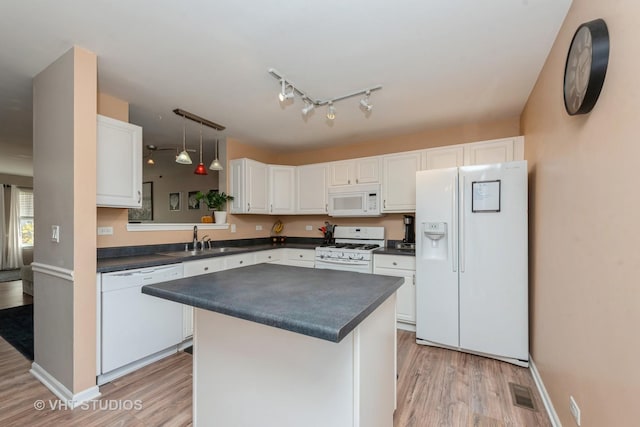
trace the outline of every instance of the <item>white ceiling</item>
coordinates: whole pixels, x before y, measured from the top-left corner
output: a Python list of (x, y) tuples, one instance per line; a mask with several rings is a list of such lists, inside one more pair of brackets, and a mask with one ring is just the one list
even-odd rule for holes
[[(274, 149), (299, 149), (465, 123), (519, 116), (570, 5), (571, 0), (432, 0), (400, 1), (378, 0), (271, 1), (59, 0), (3, 0), (0, 15), (0, 173), (31, 174), (31, 79), (75, 44), (98, 54), (98, 90), (130, 102), (130, 120), (144, 127), (145, 143), (174, 145), (180, 140), (182, 123), (171, 111), (177, 106), (228, 127), (222, 134)], [(292, 105), (282, 106), (277, 99), (280, 84), (266, 72), (273, 67), (316, 99), (328, 99), (379, 84), (384, 88), (371, 94), (374, 111), (366, 117), (358, 107), (358, 97), (336, 103), (337, 117), (333, 123), (327, 122), (323, 107), (304, 120), (301, 114), (302, 102), (298, 97)], [(195, 146), (197, 126), (189, 127), (191, 144)], [(206, 129), (205, 139), (215, 138), (215, 131)]]

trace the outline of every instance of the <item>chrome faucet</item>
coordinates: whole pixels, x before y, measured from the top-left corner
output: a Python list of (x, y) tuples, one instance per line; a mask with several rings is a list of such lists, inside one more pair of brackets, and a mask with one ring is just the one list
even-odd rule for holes
[(197, 225), (194, 225), (193, 230), (193, 249), (194, 251), (198, 249), (198, 248)]
[(207, 235), (206, 235), (202, 237), (201, 242), (201, 249), (204, 250), (205, 248), (205, 243), (209, 244), (208, 245), (208, 248), (211, 249), (211, 240), (209, 236)]

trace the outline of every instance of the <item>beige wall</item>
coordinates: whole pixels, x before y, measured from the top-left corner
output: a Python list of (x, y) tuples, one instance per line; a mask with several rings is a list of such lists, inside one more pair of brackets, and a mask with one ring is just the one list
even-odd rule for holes
[(60, 243), (55, 243), (45, 238), (38, 239), (34, 249), (34, 261), (54, 269), (61, 268), (74, 272), (72, 280), (62, 279), (34, 271), (34, 334), (35, 362), (73, 393), (81, 392), (95, 385), (96, 357), (96, 278), (95, 202), (96, 114), (97, 59), (95, 54), (79, 48), (73, 48), (35, 77), (33, 85), (34, 101), (34, 168), (35, 232), (36, 236), (49, 236), (53, 225), (60, 225)]
[[(225, 147), (227, 151), (227, 159), (248, 158), (271, 164), (281, 164), (298, 165), (345, 159), (448, 145), (520, 135), (520, 125), (518, 117), (494, 122), (470, 124), (397, 136), (355, 144), (339, 146), (303, 152), (278, 152), (260, 148), (229, 138)], [(209, 230), (205, 231), (215, 240), (236, 239), (269, 236), (271, 227), (278, 218), (285, 223), (284, 235), (300, 237), (323, 237), (317, 229), (326, 221), (343, 225), (354, 225), (385, 226), (388, 239), (401, 239), (404, 234), (401, 214), (392, 214), (379, 218), (333, 218), (326, 216), (283, 216), (279, 217), (264, 215), (233, 215), (229, 214), (228, 222), (236, 225), (237, 232), (232, 234), (230, 230)], [(155, 232), (126, 232), (127, 216), (126, 209), (98, 209), (98, 226), (114, 226), (114, 236), (98, 236), (98, 247), (106, 247), (183, 242), (191, 241), (191, 231)], [(313, 227), (311, 231), (305, 231), (306, 224)], [(255, 231), (258, 225), (263, 227), (261, 231)]]
[[(640, 229), (637, 218), (640, 205), (636, 165), (640, 152), (637, 136), (638, 113), (640, 109), (640, 61), (637, 50), (640, 3), (621, 0), (575, 0), (524, 111), (521, 122), (526, 141), (526, 158), (530, 161), (531, 322), (531, 347), (532, 355), (563, 425), (575, 425), (568, 408), (570, 395), (574, 396), (582, 412), (582, 426), (638, 426), (637, 398), (640, 394), (640, 371), (638, 367), (640, 311)], [(610, 61), (602, 93), (593, 111), (587, 115), (569, 117), (564, 110), (562, 94), (565, 59), (572, 36), (579, 24), (601, 17), (607, 22), (611, 41)]]

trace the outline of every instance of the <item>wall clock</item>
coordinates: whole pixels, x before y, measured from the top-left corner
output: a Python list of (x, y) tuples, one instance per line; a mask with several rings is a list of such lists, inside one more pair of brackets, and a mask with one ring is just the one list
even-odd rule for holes
[(566, 110), (570, 115), (585, 114), (591, 111), (597, 101), (605, 79), (609, 56), (609, 35), (605, 20), (597, 19), (580, 25), (574, 34), (567, 57), (564, 76), (564, 101)]

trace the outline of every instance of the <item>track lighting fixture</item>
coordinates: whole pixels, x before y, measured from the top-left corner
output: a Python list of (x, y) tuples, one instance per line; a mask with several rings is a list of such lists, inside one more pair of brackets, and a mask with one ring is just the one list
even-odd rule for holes
[(331, 100), (328, 104), (326, 117), (330, 120), (334, 120), (335, 118), (336, 109), (335, 108), (332, 101)]
[(327, 119), (331, 120), (335, 119), (336, 110), (333, 104), (338, 101), (362, 95), (365, 96), (359, 101), (359, 106), (366, 112), (372, 112), (373, 106), (370, 102), (370, 96), (371, 92), (382, 89), (381, 85), (371, 87), (344, 95), (327, 99), (317, 99), (313, 98), (303, 91), (296, 85), (289, 81), (275, 69), (272, 68), (267, 71), (280, 82), (281, 89), (278, 95), (280, 101), (283, 102), (290, 99), (294, 99), (296, 94), (304, 100), (305, 104), (301, 111), (303, 116), (307, 116), (315, 107), (327, 105)]
[(200, 154), (199, 163), (196, 168), (194, 172), (194, 174), (201, 175), (207, 175), (208, 173), (203, 163), (202, 158), (202, 150), (203, 152), (202, 145), (202, 125), (201, 123), (200, 132), (200, 138), (199, 142)]
[(192, 161), (186, 149), (186, 117), (183, 124), (183, 151), (179, 153), (179, 154), (176, 158), (176, 162), (180, 164), (192, 164)]
[(219, 170), (217, 171), (223, 170), (223, 167), (221, 163), (218, 159), (218, 141), (216, 138), (215, 151), (215, 159), (214, 159), (209, 167), (210, 170)]
[(302, 109), (301, 111), (304, 116), (307, 116), (315, 107), (313, 103), (310, 100), (306, 99), (305, 99), (305, 105)]
[(373, 107), (369, 100), (370, 92), (371, 91), (367, 91), (365, 95), (360, 101), (360, 105), (362, 109), (366, 112), (368, 112), (372, 111)]

